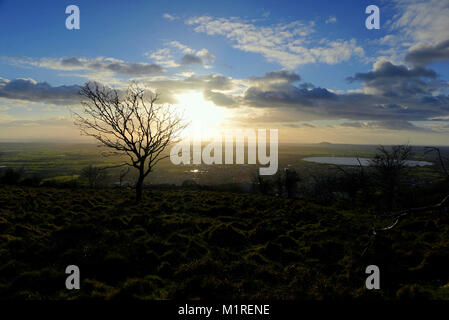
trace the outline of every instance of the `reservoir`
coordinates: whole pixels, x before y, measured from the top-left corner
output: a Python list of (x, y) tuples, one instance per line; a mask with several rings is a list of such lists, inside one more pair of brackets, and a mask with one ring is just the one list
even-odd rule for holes
[[(353, 157), (307, 157), (302, 159), (309, 162), (325, 164), (344, 165), (357, 166), (359, 165), (357, 158)], [(418, 166), (427, 166), (434, 164), (430, 162), (424, 161), (407, 160), (406, 165), (411, 167)], [(360, 162), (361, 162), (362, 166), (369, 166), (371, 159), (369, 158), (359, 158)]]

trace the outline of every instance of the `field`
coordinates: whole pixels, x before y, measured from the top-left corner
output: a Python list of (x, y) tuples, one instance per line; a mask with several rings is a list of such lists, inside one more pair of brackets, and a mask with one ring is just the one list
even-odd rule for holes
[[(302, 161), (305, 156), (349, 156), (372, 157), (376, 152), (376, 146), (322, 145), (284, 145), (280, 147), (279, 173), (271, 182), (272, 192), (263, 192), (254, 179), (257, 166), (174, 166), (169, 161), (161, 162), (146, 184), (142, 202), (136, 204), (132, 187), (116, 187), (118, 171), (109, 170), (107, 183), (100, 187), (90, 189), (80, 175), (81, 169), (89, 165), (112, 166), (121, 162), (118, 156), (104, 158), (96, 145), (33, 144), (0, 144), (0, 166), (23, 171), (22, 180), (14, 184), (6, 183), (0, 185), (0, 299), (238, 299), (449, 299), (449, 217), (447, 208), (420, 211), (406, 217), (392, 230), (372, 237), (372, 227), (384, 227), (392, 221), (381, 217), (385, 194), (372, 178), (361, 186), (358, 168), (345, 168)], [(441, 201), (449, 189), (438, 165), (409, 169), (398, 191), (397, 209), (432, 205)], [(65, 290), (65, 267), (76, 264), (81, 270), (81, 290)], [(365, 285), (365, 268), (372, 264), (379, 266), (381, 273), (381, 290), (366, 290)], [(284, 178), (285, 168), (296, 170), (300, 178), (294, 194), (275, 187)], [(424, 155), (423, 148), (415, 148), (413, 159), (435, 161), (430, 155)], [(24, 183), (31, 176), (40, 176), (43, 180), (34, 186)], [(132, 174), (127, 177), (132, 184)]]
[[(42, 188), (0, 187), (0, 204), (3, 209), (0, 221), (1, 236), (0, 247), (0, 298), (37, 299), (121, 299), (125, 298), (154, 299), (184, 298), (188, 299), (233, 298), (267, 299), (382, 298), (390, 299), (403, 298), (449, 298), (449, 280), (447, 269), (449, 254), (449, 215), (429, 212), (416, 216), (404, 222), (394, 231), (378, 239), (365, 256), (361, 255), (367, 243), (370, 217), (368, 213), (346, 208), (321, 206), (299, 200), (276, 198), (265, 196), (210, 192), (146, 190), (143, 202), (137, 205), (129, 200), (132, 196), (131, 191), (115, 190), (65, 190)], [(377, 264), (382, 271), (381, 290), (371, 291), (364, 289), (365, 274), (364, 269), (368, 264)], [(71, 264), (79, 265), (82, 276), (81, 290), (69, 291), (64, 288), (65, 267)]]
[[(16, 169), (22, 168), (27, 176), (37, 175), (43, 179), (61, 181), (76, 180), (82, 168), (90, 165), (102, 167), (114, 166), (122, 163), (128, 159), (120, 155), (107, 155), (108, 150), (93, 144), (33, 143), (0, 143), (0, 170), (9, 167)], [(248, 189), (245, 185), (251, 183), (258, 170), (259, 165), (173, 165), (168, 158), (161, 161), (146, 181), (147, 185), (170, 184), (180, 185), (187, 180), (192, 180), (201, 185), (243, 184), (242, 190)], [(279, 149), (279, 172), (286, 168), (294, 168), (306, 180), (312, 175), (321, 175), (336, 171), (336, 166), (319, 164), (303, 161), (302, 158), (311, 156), (372, 157), (376, 152), (377, 145), (345, 145), (322, 143), (320, 144), (280, 144)], [(423, 147), (415, 147), (413, 160), (436, 161), (431, 155), (425, 155)], [(423, 177), (435, 177), (435, 168), (429, 167), (415, 168), (415, 173)], [(111, 168), (106, 181), (107, 186), (117, 183), (120, 169)], [(132, 169), (125, 179), (131, 185), (135, 180), (135, 173)], [(442, 151), (449, 154), (449, 148), (442, 148)], [(195, 168), (199, 172), (194, 172)]]

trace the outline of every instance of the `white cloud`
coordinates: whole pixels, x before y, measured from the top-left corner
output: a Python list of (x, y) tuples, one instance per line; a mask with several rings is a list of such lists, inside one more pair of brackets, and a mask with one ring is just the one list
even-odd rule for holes
[(180, 18), (176, 16), (168, 13), (164, 13), (163, 15), (163, 19), (164, 18), (168, 20), (173, 21), (178, 19)]
[(200, 57), (204, 59), (208, 64), (213, 64), (215, 61), (215, 55), (208, 51), (208, 50), (204, 48), (200, 50), (196, 53), (199, 57)]
[[(166, 47), (153, 52), (143, 54), (151, 59), (155, 60), (156, 63), (167, 68), (171, 68), (178, 67), (182, 65), (189, 65), (194, 64), (201, 65), (205, 68), (208, 69), (212, 68), (212, 65), (215, 61), (215, 55), (205, 48), (200, 50), (196, 50), (178, 41), (169, 41), (165, 42)], [(184, 54), (182, 58), (177, 62), (173, 59), (172, 49), (176, 49), (180, 52)]]
[(313, 47), (313, 40), (310, 36), (314, 31), (314, 22), (304, 23), (300, 21), (295, 21), (287, 23), (281, 23), (269, 26), (260, 26), (234, 18), (214, 18), (207, 16), (202, 16), (188, 19), (185, 24), (194, 26), (194, 31), (214, 35), (220, 35), (225, 37), (230, 40), (234, 48), (247, 52), (262, 54), (269, 62), (277, 63), (288, 69), (294, 69), (300, 65), (308, 63), (321, 62), (332, 64), (348, 60), (353, 56), (364, 56), (363, 48), (357, 45), (355, 40), (348, 41), (344, 40), (330, 41), (322, 39)]
[(336, 16), (329, 16), (329, 18), (324, 22), (327, 24), (332, 24), (337, 22), (337, 20)]
[(142, 76), (163, 73), (163, 69), (160, 65), (140, 62), (127, 62), (119, 59), (113, 58), (98, 57), (93, 59), (80, 57), (64, 58), (39, 58), (17, 57), (2, 57), (13, 64), (26, 65), (56, 70), (73, 71), (78, 70), (90, 72), (96, 72), (114, 74), (118, 74), (130, 76)]
[(357, 46), (356, 39), (352, 39), (348, 41), (341, 40), (331, 41), (325, 41), (326, 45), (327, 46), (314, 48), (310, 49), (311, 53), (315, 56), (316, 60), (322, 62), (329, 64), (334, 64), (349, 60), (353, 56), (364, 57), (364, 48)]
[(183, 44), (178, 41), (171, 41), (167, 43), (170, 46), (177, 48), (182, 51), (182, 52), (187, 54), (191, 54), (195, 52), (195, 50), (191, 48), (186, 45)]
[(169, 48), (163, 48), (154, 52), (146, 53), (144, 55), (151, 59), (155, 60), (155, 62), (167, 68), (173, 68), (181, 66), (174, 59), (173, 61), (173, 56)]
[(424, 1), (420, 0), (396, 0), (396, 8), (398, 12), (393, 18), (391, 24), (392, 29), (399, 31), (403, 35), (407, 37), (407, 39), (428, 44), (434, 44), (449, 39), (449, 1), (441, 0), (428, 0)]

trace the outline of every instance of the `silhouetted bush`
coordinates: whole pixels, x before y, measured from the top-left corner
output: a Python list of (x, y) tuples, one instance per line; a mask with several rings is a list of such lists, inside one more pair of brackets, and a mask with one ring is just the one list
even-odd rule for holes
[(89, 165), (89, 166), (83, 168), (81, 171), (80, 177), (81, 177), (87, 180), (89, 188), (96, 188), (104, 184), (104, 180), (106, 177), (106, 172), (104, 168), (98, 167), (94, 167), (93, 165)]
[(28, 177), (24, 179), (20, 182), (20, 185), (24, 186), (35, 187), (39, 186), (41, 184), (42, 180), (42, 178), (38, 176), (35, 175), (35, 176)]
[(2, 176), (0, 178), (0, 183), (8, 185), (18, 185), (23, 175), (23, 169), (14, 170), (13, 168), (7, 168), (4, 172)]

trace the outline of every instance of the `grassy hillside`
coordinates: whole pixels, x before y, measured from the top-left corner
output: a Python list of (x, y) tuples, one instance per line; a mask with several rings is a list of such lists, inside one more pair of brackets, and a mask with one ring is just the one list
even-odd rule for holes
[[(293, 299), (350, 298), (449, 298), (449, 213), (429, 212), (405, 219), (395, 230), (378, 238), (365, 257), (361, 256), (367, 242), (371, 218), (368, 212), (320, 206), (298, 200), (265, 196), (199, 191), (167, 191), (145, 190), (143, 202), (137, 205), (132, 201), (133, 190), (83, 190), (13, 187), (0, 187), (0, 298), (40, 299), (117, 298), (169, 299), (173, 298), (204, 299), (210, 298)], [(369, 291), (365, 289), (365, 267), (370, 264), (377, 264), (381, 271), (381, 290)], [(81, 272), (81, 290), (65, 290), (65, 267), (71, 264), (79, 265)]]

